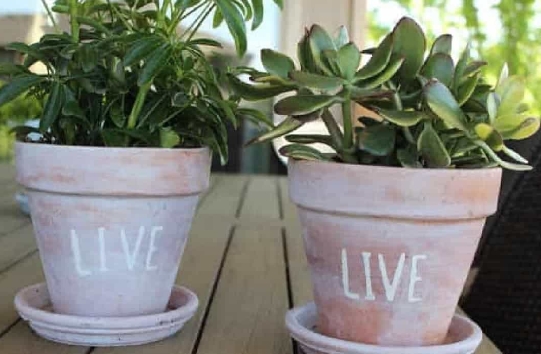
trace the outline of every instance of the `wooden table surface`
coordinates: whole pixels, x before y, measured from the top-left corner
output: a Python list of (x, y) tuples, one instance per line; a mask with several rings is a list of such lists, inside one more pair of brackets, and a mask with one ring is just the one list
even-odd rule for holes
[[(17, 290), (44, 280), (29, 218), (19, 212), (12, 196), (17, 189), (13, 167), (0, 164), (0, 354), (89, 354), (289, 354), (297, 352), (284, 326), (284, 315), (288, 309), (310, 301), (312, 296), (309, 275), (302, 244), (301, 231), (294, 206), (288, 200), (286, 179), (268, 176), (222, 175), (213, 176), (210, 190), (201, 201), (176, 282), (190, 288), (198, 294), (200, 301), (198, 312), (177, 335), (158, 343), (138, 347), (118, 348), (94, 348), (60, 345), (42, 339), (33, 334), (25, 322), (19, 319), (12, 302)], [(502, 353), (486, 338), (476, 354), (497, 354)]]

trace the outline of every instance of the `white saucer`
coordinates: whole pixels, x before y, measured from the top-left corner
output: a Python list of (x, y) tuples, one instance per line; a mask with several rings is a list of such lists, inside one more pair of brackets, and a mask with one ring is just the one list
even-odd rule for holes
[(186, 322), (194, 316), (198, 306), (198, 298), (193, 292), (186, 288), (178, 286), (173, 287), (169, 304), (169, 309), (163, 313), (151, 315), (128, 317), (83, 317), (59, 314), (52, 312), (46, 283), (40, 283), (20, 290), (15, 298), (15, 306), (21, 317), (28, 322), (31, 327), (38, 335), (53, 341), (71, 345), (94, 346), (118, 346), (137, 345), (157, 341), (173, 335), (181, 329)]
[(319, 334), (314, 330), (317, 318), (317, 312), (315, 304), (313, 302), (304, 306), (295, 308), (289, 311), (286, 316), (286, 325), (291, 335), (300, 345), (306, 354), (470, 354), (474, 353), (482, 340), (482, 331), (474, 322), (460, 315), (455, 315), (451, 324), (448, 337), (447, 344), (435, 346), (419, 347), (386, 347), (356, 343), (329, 337)]

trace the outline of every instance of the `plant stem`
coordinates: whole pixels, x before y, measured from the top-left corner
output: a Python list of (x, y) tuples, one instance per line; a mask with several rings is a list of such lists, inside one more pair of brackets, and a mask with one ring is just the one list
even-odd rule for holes
[(59, 29), (53, 14), (52, 13), (48, 5), (45, 0), (41, 0), (42, 3), (47, 12), (48, 16), (52, 23), (54, 28), (57, 33), (60, 33), (60, 29)]
[[(397, 92), (395, 87), (392, 87), (393, 90), (395, 90), (392, 98), (396, 109), (398, 111), (402, 111), (403, 107), (401, 99), (398, 92)], [(402, 127), (403, 132), (406, 139), (409, 143), (417, 145), (416, 144), (416, 142), (411, 132), (408, 127)]]
[(128, 120), (127, 129), (134, 129), (137, 123), (137, 119), (143, 107), (144, 102), (152, 84), (152, 80), (140, 87), (133, 107)]
[(77, 20), (78, 10), (78, 0), (70, 0), (69, 6), (70, 16), (71, 31), (72, 37), (75, 43), (79, 43), (79, 24)]
[(323, 110), (322, 118), (323, 122), (324, 122), (331, 137), (333, 145), (333, 147), (336, 151), (340, 153), (343, 149), (343, 136), (341, 131), (334, 117), (331, 112), (327, 109)]
[(350, 150), (353, 146), (353, 138), (352, 117), (352, 113), (351, 100), (348, 94), (343, 103), (342, 102), (343, 122), (344, 131), (343, 148), (346, 150)]
[(182, 37), (187, 33), (188, 33), (188, 37), (186, 40), (186, 42), (190, 41), (202, 24), (207, 17), (214, 8), (214, 5), (209, 3), (205, 9), (198, 17), (190, 26), (182, 36)]

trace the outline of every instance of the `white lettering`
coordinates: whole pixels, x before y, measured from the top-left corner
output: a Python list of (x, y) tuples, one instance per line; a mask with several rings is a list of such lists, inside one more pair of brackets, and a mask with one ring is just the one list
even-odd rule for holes
[(141, 225), (138, 235), (133, 252), (130, 253), (129, 247), (126, 235), (125, 228), (121, 229), (121, 239), (124, 253), (126, 258), (126, 262), (129, 270), (133, 270), (135, 265), (141, 244), (145, 231), (145, 227)]
[(105, 228), (101, 227), (97, 229), (99, 230), (98, 231), (99, 239), (98, 237), (99, 242), (100, 256), (100, 271), (103, 272), (107, 272), (108, 270), (106, 263), (105, 241)]
[(91, 272), (83, 269), (78, 235), (77, 235), (75, 230), (72, 229), (70, 235), (71, 247), (75, 263), (76, 270), (78, 275), (82, 277), (90, 276)]
[(345, 296), (350, 299), (356, 300), (360, 300), (360, 295), (356, 293), (351, 292), (349, 288), (349, 274), (348, 265), (347, 252), (345, 248), (343, 248), (341, 253), (342, 273), (342, 282)]
[(394, 273), (392, 283), (389, 280), (388, 272), (387, 271), (385, 261), (383, 255), (378, 254), (379, 266), (385, 291), (386, 297), (389, 302), (393, 301), (396, 293), (403, 270), (406, 256), (404, 253), (402, 253), (398, 262), (397, 267)]
[(362, 254), (363, 262), (365, 273), (366, 291), (365, 300), (374, 301), (375, 297), (373, 293), (371, 275), (371, 267), (370, 265), (371, 253), (367, 252), (363, 252)]
[(158, 237), (158, 232), (163, 231), (163, 227), (161, 226), (154, 226), (151, 231), (150, 242), (146, 260), (146, 270), (150, 271), (154, 271), (158, 269), (159, 268), (155, 265), (151, 265), (151, 261), (153, 255), (157, 249), (155, 246), (155, 242), (157, 235)]
[(410, 303), (419, 302), (423, 299), (414, 296), (415, 288), (416, 283), (421, 281), (422, 279), (418, 274), (418, 261), (427, 259), (427, 255), (414, 255), (412, 258), (412, 263), (410, 273), (410, 279), (408, 291), (408, 300)]

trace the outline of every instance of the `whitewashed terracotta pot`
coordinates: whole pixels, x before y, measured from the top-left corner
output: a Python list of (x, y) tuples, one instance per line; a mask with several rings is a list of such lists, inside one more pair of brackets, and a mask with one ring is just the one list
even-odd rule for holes
[(486, 217), (496, 212), (502, 169), (457, 170), (415, 169), (382, 167), (289, 160), (290, 196), (298, 206), (307, 257), (310, 266), (315, 302), (318, 314), (317, 329), (323, 335), (348, 341), (383, 346), (422, 346), (439, 345), (444, 342), (483, 229)]
[(118, 317), (155, 314), (165, 311), (169, 299), (200, 194), (208, 188), (211, 158), (208, 148), (192, 149), (119, 148), (63, 146), (18, 142), (16, 146), (17, 181), (27, 188), (34, 230), (54, 311), (65, 315)]

